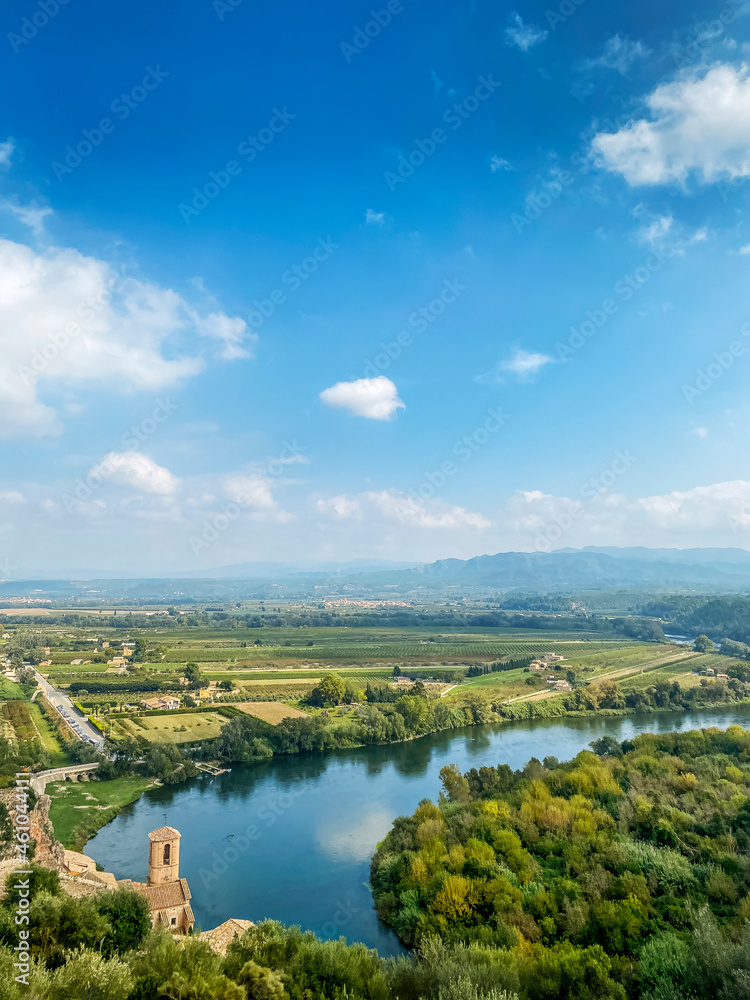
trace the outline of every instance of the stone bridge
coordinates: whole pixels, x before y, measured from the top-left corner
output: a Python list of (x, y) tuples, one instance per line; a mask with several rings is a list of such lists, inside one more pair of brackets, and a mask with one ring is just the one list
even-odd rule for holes
[(34, 774), (30, 783), (32, 788), (37, 795), (43, 795), (48, 782), (68, 780), (73, 781), (87, 781), (91, 772), (96, 770), (98, 763), (90, 763), (48, 770)]

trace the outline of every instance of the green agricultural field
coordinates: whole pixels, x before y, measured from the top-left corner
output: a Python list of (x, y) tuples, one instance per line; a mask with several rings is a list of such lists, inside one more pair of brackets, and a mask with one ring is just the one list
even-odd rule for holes
[(64, 752), (55, 732), (42, 713), (38, 705), (31, 702), (28, 706), (31, 717), (43, 745), (50, 755), (51, 761), (51, 767), (61, 767), (71, 763), (70, 757)]
[(14, 683), (4, 677), (0, 676), (0, 700), (22, 699), (26, 696), (23, 689), (20, 685)]
[(617, 679), (623, 689), (628, 691), (642, 690), (658, 682), (679, 679), (680, 685), (684, 687), (691, 687), (699, 684), (702, 679), (699, 675), (692, 679), (695, 671), (702, 668), (711, 668), (718, 672), (726, 673), (727, 668), (740, 661), (714, 654), (697, 654), (667, 664), (653, 671), (648, 671), (644, 674), (635, 674), (627, 678)]
[(180, 744), (178, 743), (197, 742), (218, 736), (228, 719), (216, 713), (188, 714), (148, 716), (118, 721), (129, 734), (135, 734), (153, 742)]

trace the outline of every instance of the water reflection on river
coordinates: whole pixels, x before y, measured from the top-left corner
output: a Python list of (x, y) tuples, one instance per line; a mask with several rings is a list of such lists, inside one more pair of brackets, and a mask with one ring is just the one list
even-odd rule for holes
[(367, 885), (370, 857), (396, 816), (411, 813), (422, 798), (438, 798), (440, 768), (456, 762), (461, 769), (505, 763), (517, 769), (533, 756), (568, 759), (604, 733), (621, 740), (642, 732), (664, 732), (738, 723), (750, 729), (750, 705), (736, 709), (612, 718), (572, 718), (473, 728), (442, 733), (400, 745), (276, 758), (261, 764), (233, 765), (231, 772), (218, 777), (202, 776), (184, 785), (151, 790), (95, 836), (85, 851), (117, 876), (146, 880), (148, 832), (166, 823), (181, 830), (181, 874), (189, 880), (197, 924), (206, 930), (232, 917), (257, 920), (268, 917), (307, 928), (328, 939), (343, 934), (351, 941), (361, 941), (387, 955), (401, 951), (394, 934), (377, 920)]

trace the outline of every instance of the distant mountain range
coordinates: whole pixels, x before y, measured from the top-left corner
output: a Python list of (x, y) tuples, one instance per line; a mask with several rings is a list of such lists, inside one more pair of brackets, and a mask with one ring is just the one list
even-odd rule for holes
[(510, 552), (464, 560), (449, 559), (394, 573), (380, 573), (370, 577), (370, 585), (397, 586), (399, 591), (417, 588), (438, 589), (454, 588), (476, 590), (581, 590), (613, 587), (715, 589), (742, 590), (750, 585), (750, 552), (740, 549), (685, 549), (606, 548), (588, 547), (581, 550), (566, 549), (545, 553)]
[(57, 580), (31, 580), (0, 583), (0, 599), (13, 596), (48, 597), (58, 600), (81, 598), (92, 600), (121, 598), (172, 601), (225, 601), (247, 597), (267, 599), (298, 596), (319, 597), (335, 594), (374, 596), (424, 596), (430, 593), (545, 592), (575, 592), (625, 588), (648, 591), (680, 590), (741, 592), (750, 589), (750, 551), (732, 548), (665, 549), (592, 547), (581, 549), (563, 549), (547, 553), (506, 552), (464, 560), (449, 559), (423, 564), (360, 560), (344, 563), (312, 563), (306, 564), (246, 563), (161, 579), (118, 579), (94, 572), (86, 579), (76, 573)]

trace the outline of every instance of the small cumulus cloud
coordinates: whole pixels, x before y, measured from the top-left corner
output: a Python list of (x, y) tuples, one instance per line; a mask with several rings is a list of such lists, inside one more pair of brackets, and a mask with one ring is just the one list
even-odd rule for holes
[(391, 380), (382, 375), (374, 378), (367, 378), (349, 382), (340, 382), (320, 393), (320, 398), (326, 405), (347, 410), (354, 415), (376, 420), (389, 421), (397, 411), (406, 406), (399, 397), (397, 388)]
[(651, 54), (651, 50), (640, 41), (634, 41), (622, 36), (618, 33), (606, 42), (603, 52), (597, 57), (588, 61), (584, 65), (586, 69), (599, 67), (613, 69), (624, 75), (637, 60), (644, 58)]
[(54, 214), (51, 207), (38, 205), (34, 201), (25, 206), (6, 199), (0, 202), (0, 209), (10, 212), (24, 225), (30, 228), (35, 235), (40, 236), (44, 231), (44, 219), (48, 216)]
[(657, 86), (644, 100), (652, 118), (632, 121), (616, 132), (595, 134), (591, 151), (598, 156), (598, 165), (613, 173), (619, 173), (630, 186), (685, 185), (690, 177), (705, 185), (724, 180), (750, 176), (750, 67), (744, 64), (738, 68), (728, 64), (718, 64), (708, 68), (701, 66), (681, 75), (672, 82)]
[(493, 173), (499, 171), (512, 171), (515, 169), (507, 159), (494, 155), (490, 162), (490, 168)]
[(384, 225), (385, 221), (385, 213), (381, 212), (379, 213), (368, 207), (365, 220), (368, 225)]
[(353, 495), (342, 495), (317, 501), (318, 512), (338, 520), (350, 520), (362, 522), (388, 521), (404, 526), (448, 530), (467, 528), (483, 531), (492, 524), (484, 515), (446, 503), (438, 499), (422, 500), (392, 489), (380, 491), (368, 491)]
[(136, 489), (151, 493), (165, 495), (174, 493), (180, 481), (166, 468), (160, 466), (144, 454), (130, 451), (121, 453), (111, 452), (89, 471), (89, 477), (98, 477), (122, 485), (130, 485)]
[(503, 382), (503, 375), (513, 375), (523, 381), (533, 377), (549, 364), (554, 363), (554, 359), (548, 355), (536, 352), (528, 352), (519, 348), (511, 358), (502, 361), (488, 372), (475, 377), (474, 381), (481, 384), (485, 384), (489, 382)]
[(509, 16), (510, 25), (505, 30), (506, 44), (518, 47), (521, 51), (525, 52), (535, 45), (545, 40), (548, 36), (548, 32), (534, 25), (525, 23), (519, 13), (514, 11)]
[(15, 143), (10, 139), (0, 143), (0, 166), (9, 166), (11, 163), (13, 154), (15, 150)]

